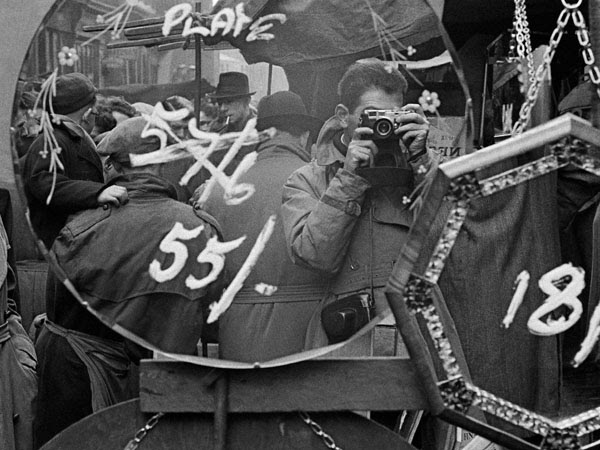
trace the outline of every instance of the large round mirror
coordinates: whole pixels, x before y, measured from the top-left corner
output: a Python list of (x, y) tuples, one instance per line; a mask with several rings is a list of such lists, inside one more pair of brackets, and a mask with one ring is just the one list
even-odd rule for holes
[[(333, 4), (278, 5), (228, 2), (202, 6), (164, 2), (120, 2), (100, 8), (73, 1), (57, 2), (31, 42), (20, 75), (13, 113), (17, 159), (34, 233), (50, 252), (57, 272), (44, 281), (45, 261), (27, 263), (39, 287), (26, 302), (28, 327), (38, 313), (47, 312), (46, 329), (54, 325), (120, 341), (120, 334), (151, 350), (187, 355), (188, 360), (218, 357), (215, 365), (280, 364), (337, 350), (340, 355), (377, 356), (406, 355), (382, 291), (415, 214), (411, 196), (434, 163), (466, 152), (465, 92), (439, 31), (439, 5), (434, 9), (425, 2), (410, 2), (410, 15), (398, 13), (404, 9), (365, 4), (359, 19), (349, 8), (342, 8), (343, 26), (334, 27)], [(343, 168), (343, 154), (334, 147), (351, 138), (358, 125), (377, 135), (381, 157), (360, 175), (374, 185), (384, 180), (377, 200), (381, 205), (372, 218), (330, 196), (313, 198), (331, 213), (350, 217), (353, 223), (338, 225), (348, 233), (384, 241), (395, 241), (385, 256), (357, 247), (334, 249), (328, 246), (337, 231), (321, 236), (316, 257), (306, 254), (294, 235), (312, 206), (310, 197), (299, 211), (292, 183), (285, 194), (283, 186), (293, 171), (334, 151), (329, 171)], [(386, 93), (373, 101), (341, 77), (354, 64), (356, 78), (388, 76), (375, 91)], [(399, 137), (403, 123), (430, 129), (428, 140), (421, 139), (413, 161), (411, 150)], [(156, 189), (167, 203), (159, 207), (145, 198)], [(331, 258), (331, 252), (341, 252), (331, 267), (317, 261)], [(288, 197), (287, 212), (280, 212), (281, 196)], [(30, 252), (23, 259), (34, 260), (43, 252)], [(380, 225), (391, 230), (389, 236), (374, 229)], [(363, 30), (349, 39), (344, 30)], [(396, 176), (404, 178), (398, 186), (388, 180)], [(321, 16), (317, 25), (307, 18)], [(323, 138), (330, 131), (336, 139)], [(303, 233), (312, 234), (309, 223)]]

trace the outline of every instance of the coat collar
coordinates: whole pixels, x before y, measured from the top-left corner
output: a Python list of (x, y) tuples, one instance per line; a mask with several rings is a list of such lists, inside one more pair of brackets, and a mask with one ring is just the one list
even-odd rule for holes
[(333, 141), (336, 134), (343, 130), (341, 123), (337, 116), (333, 116), (325, 122), (318, 136), (316, 146), (316, 160), (318, 165), (327, 166), (337, 162), (343, 162), (345, 158), (343, 154), (335, 147)]
[(74, 137), (83, 138), (87, 135), (87, 132), (78, 124), (69, 117), (65, 115), (54, 114), (54, 120), (59, 120), (59, 126), (70, 134)]
[(309, 151), (303, 148), (297, 140), (291, 141), (283, 136), (279, 135), (275, 135), (274, 137), (264, 142), (257, 149), (257, 153), (259, 151), (258, 160), (264, 159), (272, 155), (279, 154), (291, 153), (297, 156), (305, 162), (310, 162), (310, 156)]
[(108, 185), (119, 185), (127, 188), (129, 198), (130, 197), (168, 197), (177, 200), (177, 193), (176, 189), (170, 182), (163, 178), (149, 173), (132, 173), (119, 175), (113, 178), (109, 181)]

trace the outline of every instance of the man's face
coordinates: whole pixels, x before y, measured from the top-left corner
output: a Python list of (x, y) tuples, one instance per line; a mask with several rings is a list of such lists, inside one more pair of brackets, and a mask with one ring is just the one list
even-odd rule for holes
[(361, 115), (365, 109), (400, 109), (404, 104), (403, 96), (401, 93), (393, 94), (389, 94), (377, 88), (373, 88), (364, 92), (361, 96), (357, 106), (354, 110), (349, 112), (347, 123), (347, 127), (345, 133), (350, 140), (355, 130), (359, 125), (360, 114)]
[(225, 99), (219, 100), (219, 104), (220, 112), (222, 117), (228, 117), (231, 124), (236, 124), (246, 119), (249, 113), (249, 98), (235, 98), (233, 99)]

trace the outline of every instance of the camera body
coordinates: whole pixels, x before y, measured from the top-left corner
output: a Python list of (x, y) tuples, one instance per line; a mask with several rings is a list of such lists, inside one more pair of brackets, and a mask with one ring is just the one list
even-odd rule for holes
[(365, 109), (361, 115), (359, 121), (359, 127), (367, 127), (373, 129), (373, 134), (364, 136), (364, 139), (372, 139), (380, 150), (374, 160), (374, 167), (403, 167), (407, 166), (406, 160), (401, 150), (399, 142), (399, 136), (395, 134), (395, 130), (401, 125), (395, 121), (397, 117), (408, 113), (411, 111), (399, 110)]
[(360, 117), (359, 126), (371, 128), (373, 130), (373, 134), (369, 138), (375, 141), (389, 140), (398, 139), (394, 132), (398, 128), (399, 124), (396, 122), (396, 118), (409, 112), (404, 110), (393, 110), (365, 109)]

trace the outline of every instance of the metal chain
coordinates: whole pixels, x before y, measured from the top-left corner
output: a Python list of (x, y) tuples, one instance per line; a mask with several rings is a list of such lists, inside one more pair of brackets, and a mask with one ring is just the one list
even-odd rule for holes
[(133, 439), (129, 441), (123, 450), (136, 450), (141, 442), (142, 442), (150, 430), (154, 428), (157, 424), (159, 420), (165, 413), (157, 413), (149, 419), (145, 425), (140, 429), (136, 433)]
[(582, 48), (582, 56), (586, 65), (586, 69), (591, 81), (596, 87), (596, 93), (600, 98), (600, 70), (596, 64), (594, 54), (591, 47), (591, 43), (589, 33), (587, 29), (584, 17), (580, 10), (576, 8), (572, 8), (571, 15), (573, 22), (577, 28), (576, 35), (579, 43)]
[(517, 53), (520, 58), (527, 60), (527, 69), (530, 83), (532, 84), (535, 78), (535, 74), (531, 42), (531, 35), (526, 10), (525, 0), (514, 0), (515, 4), (515, 21), (514, 26), (516, 31)]
[(323, 430), (319, 424), (311, 419), (307, 412), (300, 411), (299, 414), (301, 418), (311, 429), (314, 434), (321, 438), (327, 448), (335, 450), (343, 450), (339, 447), (338, 447), (333, 438)]
[[(540, 88), (545, 77), (550, 68), (551, 63), (564, 32), (565, 27), (568, 22), (571, 13), (569, 7), (565, 7), (561, 12), (558, 19), (557, 24), (551, 35), (549, 45), (543, 56), (543, 61), (541, 65), (537, 67), (534, 80), (530, 84), (525, 100), (521, 107), (518, 120), (513, 127), (512, 134), (517, 135), (523, 132), (530, 119), (532, 109), (536, 102), (538, 97)], [(565, 0), (562, 0), (564, 5)]]

